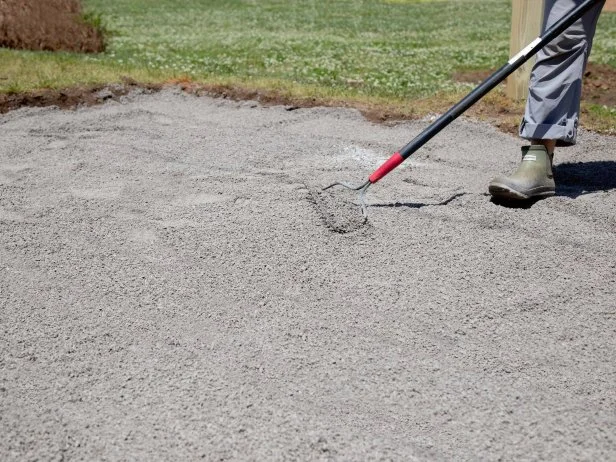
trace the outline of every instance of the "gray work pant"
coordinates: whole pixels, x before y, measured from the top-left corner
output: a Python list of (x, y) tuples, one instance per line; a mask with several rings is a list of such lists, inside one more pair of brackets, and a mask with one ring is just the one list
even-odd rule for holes
[[(576, 143), (583, 74), (591, 48), (598, 17), (605, 1), (602, 1), (557, 38), (547, 45), (539, 52), (531, 74), (528, 97), (524, 117), (520, 126), (520, 136), (527, 139), (549, 139), (557, 141), (557, 146), (568, 146)], [(545, 0), (543, 31), (551, 26), (583, 0)]]

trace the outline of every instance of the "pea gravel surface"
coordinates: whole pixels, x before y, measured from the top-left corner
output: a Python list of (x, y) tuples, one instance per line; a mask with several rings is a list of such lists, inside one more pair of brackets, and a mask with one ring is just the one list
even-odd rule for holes
[(370, 124), (355, 110), (324, 108), (300, 109), (190, 96), (171, 90), (78, 110), (22, 109), (0, 116), (0, 460), (47, 460), (615, 460), (616, 451), (616, 139), (582, 131), (578, 146), (556, 152), (557, 196), (522, 208), (493, 203), (485, 192), (492, 176), (515, 169), (522, 142), (485, 124), (464, 119), (455, 122), (408, 161), (367, 192), (369, 219), (364, 221), (354, 193), (320, 188), (339, 179), (360, 183), (393, 152), (427, 126), (427, 120), (388, 125)]

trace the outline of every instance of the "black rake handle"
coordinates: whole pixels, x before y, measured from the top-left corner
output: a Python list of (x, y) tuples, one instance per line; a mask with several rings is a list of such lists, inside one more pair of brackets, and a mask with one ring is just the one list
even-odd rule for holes
[(370, 176), (368, 182), (372, 184), (377, 182), (394, 169), (442, 130), (477, 102), (512, 73), (520, 67), (546, 45), (562, 33), (594, 6), (604, 0), (587, 0), (574, 8), (546, 31), (527, 46), (473, 90), (459, 102), (436, 120), (421, 133), (401, 149), (395, 153)]

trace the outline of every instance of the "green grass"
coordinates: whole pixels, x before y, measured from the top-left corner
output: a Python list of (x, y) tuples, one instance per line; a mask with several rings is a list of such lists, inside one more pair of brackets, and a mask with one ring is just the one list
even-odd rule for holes
[(173, 75), (185, 74), (198, 79), (225, 77), (248, 81), (254, 78), (276, 79), (352, 93), (400, 97), (422, 97), (440, 90), (452, 90), (457, 86), (448, 78), (456, 67), (477, 68), (494, 67), (506, 57), (509, 33), (498, 26), (508, 23), (507, 2), (497, 1), (428, 2), (403, 4), (375, 1), (213, 1), (185, 0), (178, 9), (177, 1), (132, 1), (116, 2), (113, 8), (106, 2), (90, 1), (91, 6), (112, 18), (110, 27), (118, 32), (109, 53), (115, 60), (135, 66), (162, 70)]
[[(0, 92), (29, 90), (44, 87), (58, 88), (83, 83), (101, 83), (117, 81), (124, 75), (145, 82), (163, 81), (186, 76), (198, 82), (240, 85), (252, 88), (269, 87), (326, 98), (399, 102), (459, 93), (470, 86), (451, 81), (453, 71), (496, 68), (508, 59), (511, 0), (179, 0), (84, 0), (87, 14), (112, 32), (106, 54), (89, 56), (83, 55), (24, 52), (0, 49)], [(604, 14), (601, 18), (592, 60), (616, 67), (616, 14)]]

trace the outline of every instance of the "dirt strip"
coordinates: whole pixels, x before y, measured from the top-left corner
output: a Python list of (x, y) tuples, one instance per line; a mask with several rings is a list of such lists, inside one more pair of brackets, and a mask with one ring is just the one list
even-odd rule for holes
[(509, 460), (611, 460), (616, 458), (616, 139), (582, 131), (578, 145), (556, 153), (557, 196), (525, 207), (512, 208), (492, 203), (484, 192), (491, 177), (515, 167), (522, 142), (485, 124), (460, 119), (368, 192), (369, 221), (360, 220), (355, 197), (342, 191), (322, 192), (319, 188), (339, 179), (360, 183), (394, 151), (427, 126), (426, 120), (387, 126), (366, 121), (355, 109), (264, 107), (252, 101), (234, 102), (168, 90), (72, 111), (51, 108), (21, 109), (0, 116), (0, 459), (5, 460)]
[[(438, 103), (431, 101), (408, 101), (408, 108), (308, 97), (292, 97), (275, 90), (259, 90), (227, 85), (196, 83), (188, 78), (176, 79), (156, 84), (138, 82), (128, 77), (123, 77), (121, 82), (112, 84), (84, 85), (61, 89), (41, 89), (27, 92), (9, 93), (0, 93), (0, 114), (24, 107), (48, 107), (55, 106), (65, 109), (96, 105), (111, 101), (123, 102), (128, 95), (157, 92), (166, 89), (180, 88), (186, 93), (201, 96), (219, 97), (236, 101), (254, 100), (265, 106), (284, 105), (293, 108), (309, 108), (322, 106), (333, 107), (355, 107), (370, 121), (387, 123), (419, 118), (421, 113), (432, 112), (445, 112), (454, 102), (442, 101)], [(468, 114), (477, 119), (490, 122), (505, 133), (517, 134), (524, 109), (523, 103), (515, 103), (501, 96), (496, 96), (491, 99), (481, 101), (469, 110)], [(583, 102), (612, 108), (616, 106), (616, 74), (611, 66), (589, 63), (584, 76), (582, 95)], [(493, 70), (457, 72), (451, 76), (454, 81), (477, 85), (490, 76)], [(605, 134), (614, 135), (614, 127), (605, 127), (594, 124), (594, 129)], [(593, 124), (592, 117), (588, 115), (587, 108), (584, 104), (581, 109), (583, 122)]]

